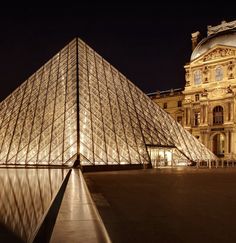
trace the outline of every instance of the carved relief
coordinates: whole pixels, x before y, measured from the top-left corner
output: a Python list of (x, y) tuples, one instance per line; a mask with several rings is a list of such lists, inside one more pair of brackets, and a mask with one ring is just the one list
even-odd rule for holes
[(185, 98), (184, 100), (184, 104), (190, 104), (192, 102), (191, 98)]
[(226, 89), (224, 88), (217, 88), (215, 89), (211, 92), (209, 94), (209, 98), (215, 98), (213, 99), (217, 98), (221, 98), (225, 95), (226, 91)]
[(231, 56), (235, 55), (235, 51), (231, 49), (227, 48), (218, 48), (208, 54), (204, 57), (203, 61), (206, 61), (222, 57)]

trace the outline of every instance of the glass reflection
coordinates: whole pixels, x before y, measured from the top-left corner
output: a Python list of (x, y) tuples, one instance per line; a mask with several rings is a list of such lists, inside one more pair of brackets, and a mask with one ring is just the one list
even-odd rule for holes
[[(41, 222), (51, 203), (62, 183), (62, 182), (69, 170), (65, 169), (40, 169), (10, 168), (6, 169), (1, 168), (0, 171), (0, 225), (0, 235), (3, 235), (7, 239), (13, 235), (21, 242), (30, 242), (35, 233), (38, 226)], [(6, 240), (2, 241), (6, 243)]]

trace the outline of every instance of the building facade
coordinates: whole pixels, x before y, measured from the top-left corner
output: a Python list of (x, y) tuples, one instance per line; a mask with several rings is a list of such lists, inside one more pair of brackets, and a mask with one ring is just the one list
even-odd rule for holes
[[(150, 97), (154, 100), (168, 112), (177, 120), (191, 133), (215, 154), (220, 158), (229, 159), (236, 159), (236, 98), (235, 94), (236, 90), (236, 71), (235, 67), (236, 61), (236, 21), (228, 22), (222, 21), (221, 25), (213, 26), (208, 26), (208, 30), (207, 37), (198, 42), (199, 32), (192, 33), (192, 43), (193, 51), (189, 62), (184, 66), (186, 73), (185, 77), (186, 83), (183, 91), (177, 92), (167, 92), (163, 91), (150, 94)], [(180, 99), (182, 102), (182, 106), (180, 106)]]
[(184, 114), (183, 105), (184, 99), (183, 88), (180, 88), (176, 89), (172, 89), (163, 91), (159, 91), (148, 94), (148, 96), (160, 106), (167, 112), (177, 121), (182, 125), (183, 125), (183, 120)]

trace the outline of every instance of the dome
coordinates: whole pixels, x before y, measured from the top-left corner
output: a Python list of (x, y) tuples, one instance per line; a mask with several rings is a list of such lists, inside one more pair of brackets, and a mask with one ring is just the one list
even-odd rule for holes
[(223, 45), (227, 46), (236, 47), (236, 30), (233, 30), (229, 31), (223, 31), (216, 34), (211, 35), (207, 37), (200, 41), (196, 47), (193, 51), (190, 60), (192, 61), (208, 51), (217, 45)]

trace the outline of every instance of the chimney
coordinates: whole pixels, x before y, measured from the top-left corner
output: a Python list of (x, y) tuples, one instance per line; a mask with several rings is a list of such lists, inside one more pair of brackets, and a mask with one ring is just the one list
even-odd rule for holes
[(192, 43), (192, 52), (194, 50), (197, 45), (199, 40), (200, 33), (201, 32), (197, 31), (191, 34), (192, 38), (191, 37)]

